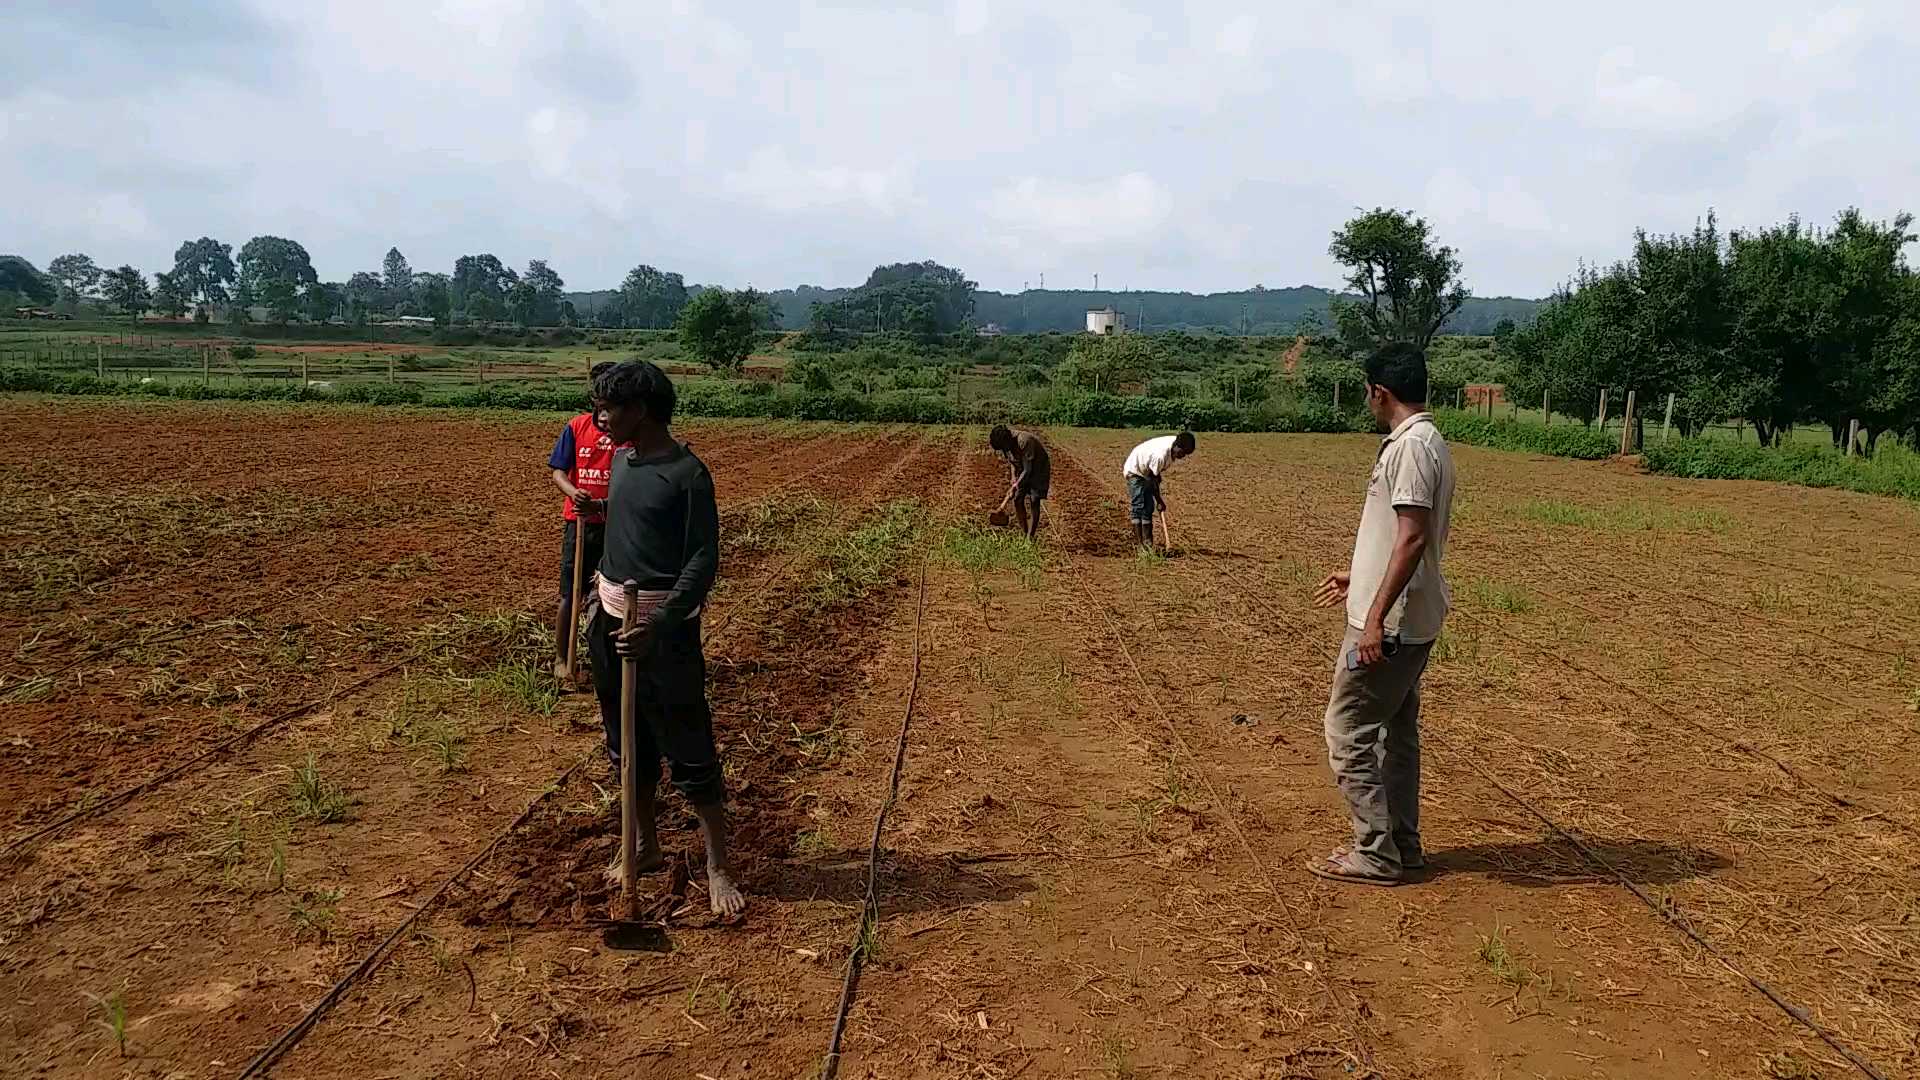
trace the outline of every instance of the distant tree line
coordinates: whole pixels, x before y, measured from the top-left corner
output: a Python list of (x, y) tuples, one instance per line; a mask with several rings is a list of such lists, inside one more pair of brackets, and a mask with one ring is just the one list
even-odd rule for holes
[(376, 319), (411, 315), (432, 318), (437, 325), (509, 321), (521, 327), (574, 325), (578, 316), (564, 289), (564, 280), (544, 260), (532, 259), (521, 273), (491, 254), (464, 255), (455, 260), (452, 273), (415, 272), (397, 247), (386, 252), (380, 271), (356, 271), (345, 281), (321, 281), (303, 244), (280, 236), (257, 236), (234, 252), (232, 245), (205, 236), (179, 245), (172, 268), (149, 276), (131, 265), (106, 270), (82, 252), (53, 258), (44, 274), (17, 256), (0, 257), (0, 295), (73, 313), (86, 304), (135, 319), (146, 312), (206, 322), (218, 314), (235, 323), (251, 322), (257, 309), (271, 323), (307, 322), (365, 324)]
[(1675, 424), (1685, 433), (1712, 422), (1751, 423), (1763, 444), (1774, 444), (1798, 424), (1825, 424), (1840, 447), (1853, 420), (1862, 423), (1868, 449), (1883, 432), (1920, 436), (1920, 278), (1906, 262), (1903, 249), (1915, 239), (1910, 214), (1875, 223), (1850, 208), (1825, 230), (1806, 227), (1798, 218), (1770, 227), (1722, 234), (1712, 213), (1688, 234), (1656, 235), (1637, 231), (1631, 256), (1604, 269), (1584, 268), (1552, 297), (1534, 322), (1507, 335), (1501, 346), (1509, 392), (1528, 402), (1547, 394), (1554, 410), (1591, 419), (1602, 387), (1637, 391), (1643, 419), (1675, 394)]

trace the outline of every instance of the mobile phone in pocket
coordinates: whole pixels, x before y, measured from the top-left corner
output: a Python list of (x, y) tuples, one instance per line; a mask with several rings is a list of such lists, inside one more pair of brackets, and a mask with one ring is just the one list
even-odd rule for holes
[[(1401, 643), (1398, 633), (1384, 637), (1382, 644), (1382, 653), (1384, 658), (1391, 658), (1396, 654)], [(1344, 660), (1346, 670), (1351, 671), (1359, 670), (1362, 666), (1359, 662), (1357, 649), (1348, 649), (1345, 655)]]

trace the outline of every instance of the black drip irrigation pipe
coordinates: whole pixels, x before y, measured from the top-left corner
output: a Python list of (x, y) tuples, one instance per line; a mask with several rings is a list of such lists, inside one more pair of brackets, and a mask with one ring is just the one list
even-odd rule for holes
[[(548, 797), (557, 792), (601, 748), (596, 744), (565, 770), (479, 851), (451, 875), (350, 971), (331, 987), (315, 1005), (254, 1058), (240, 1075), (239, 1080), (265, 1075), (274, 1063), (299, 1044), (356, 982), (376, 969), (403, 935), (458, 882), (475, 869), (518, 829)], [(755, 596), (794, 560), (790, 560), (760, 578), (740, 603)], [(717, 640), (721, 629), (731, 625), (733, 615), (731, 611), (713, 631), (712, 637)], [(915, 651), (915, 689), (917, 693), (918, 659), (918, 618), (916, 614)], [(922, 572), (922, 605), (924, 601), (924, 566)]]
[(866, 945), (878, 925), (879, 916), (877, 867), (883, 830), (889, 813), (896, 802), (907, 751), (921, 673), (921, 630), (926, 594), (926, 564), (923, 560), (920, 570), (913, 636), (912, 670), (905, 708), (897, 738), (888, 791), (877, 812), (871, 837), (866, 870), (867, 881), (861, 916), (853, 948), (849, 956), (830, 1040), (820, 1074), (821, 1080), (835, 1080), (841, 1057), (844, 1034), (855, 998)]
[(315, 711), (365, 687), (410, 664), (440, 646), (436, 644), (418, 649), (407, 656), (321, 697), (290, 708), (214, 745), (197, 755), (143, 782), (69, 814), (9, 843), (0, 857), (9, 857), (79, 821), (118, 807), (197, 768), (212, 759), (251, 741), (272, 728)]
[[(1285, 898), (1267, 865), (1263, 863), (1240, 827), (1228, 803), (1221, 795), (1211, 777), (1211, 770), (1202, 766), (1201, 777), (1211, 799), (1218, 805), (1229, 828), (1292, 927), (1296, 938), (1304, 938), (1304, 928), (1299, 916)], [(1100, 613), (1147, 698), (1181, 751), (1191, 760), (1197, 759), (1138, 665), (1120, 627), (1109, 611), (1082, 578), (1076, 577), (1076, 582), (1087, 599)], [(1311, 966), (1331, 1002), (1345, 1005), (1361, 1031), (1372, 1035), (1372, 1028), (1366, 1021), (1366, 1010), (1355, 994), (1343, 999), (1324, 963)], [(1359, 1078), (1383, 1076), (1371, 1059), (1371, 1048), (1362, 1043), (1360, 1047), (1366, 1060), (1355, 1059), (1354, 1064), (1365, 1070)]]
[[(1790, 1017), (1818, 1037), (1869, 1080), (1888, 1080), (1887, 1075), (1844, 1044), (1833, 1032), (1818, 1022), (1806, 1008), (1791, 1003), (1769, 984), (1752, 975), (1691, 926), (1671, 901), (1663, 904), (1581, 839), (1488, 772), (1479, 761), (1450, 739), (1428, 729), (1427, 736), (1464, 760), (1470, 769), (1580, 853), (1592, 865), (1608, 874), (1669, 926), (1671, 926)], [(1280, 615), (1251, 593), (1240, 594), (1275, 618)], [(1814, 788), (1842, 805), (1850, 805), (1816, 787)], [(1784, 765), (1780, 766), (1796, 779), (1801, 779)]]
[(422, 915), (433, 908), (454, 886), (488, 857), (576, 772), (599, 751), (596, 745), (563, 772), (556, 783), (544, 789), (502, 830), (462, 866), (451, 875), (350, 971), (332, 986), (304, 1015), (250, 1061), (239, 1075), (239, 1080), (263, 1075), (283, 1056), (297, 1045), (358, 980), (373, 970)]

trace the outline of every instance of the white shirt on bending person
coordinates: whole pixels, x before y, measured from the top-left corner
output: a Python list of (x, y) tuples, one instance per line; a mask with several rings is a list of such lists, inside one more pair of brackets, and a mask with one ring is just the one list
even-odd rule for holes
[(1178, 436), (1168, 435), (1147, 440), (1136, 446), (1127, 457), (1123, 470), (1123, 477), (1132, 476), (1147, 479), (1159, 479), (1174, 461), (1174, 446)]
[(1385, 633), (1407, 644), (1423, 644), (1437, 639), (1451, 602), (1440, 567), (1447, 540), (1455, 474), (1447, 444), (1435, 426), (1431, 413), (1421, 412), (1407, 418), (1384, 439), (1371, 476), (1353, 554), (1347, 604), (1347, 621), (1355, 629), (1363, 629), (1389, 565), (1398, 532), (1396, 507), (1417, 507), (1429, 510), (1428, 544), (1405, 590), (1388, 611), (1384, 621)]

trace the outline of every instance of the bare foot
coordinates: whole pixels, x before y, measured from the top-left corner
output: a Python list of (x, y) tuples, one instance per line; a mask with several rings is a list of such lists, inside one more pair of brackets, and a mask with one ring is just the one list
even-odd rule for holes
[[(664, 862), (662, 851), (655, 845), (650, 847), (643, 847), (638, 856), (636, 872), (642, 874), (648, 873), (660, 868)], [(606, 877), (610, 885), (617, 887), (622, 883), (621, 858), (616, 854), (606, 870)]]
[(725, 868), (718, 868), (710, 865), (708, 869), (708, 883), (711, 910), (716, 916), (733, 917), (742, 914), (747, 906), (746, 897), (733, 882), (729, 873)]

